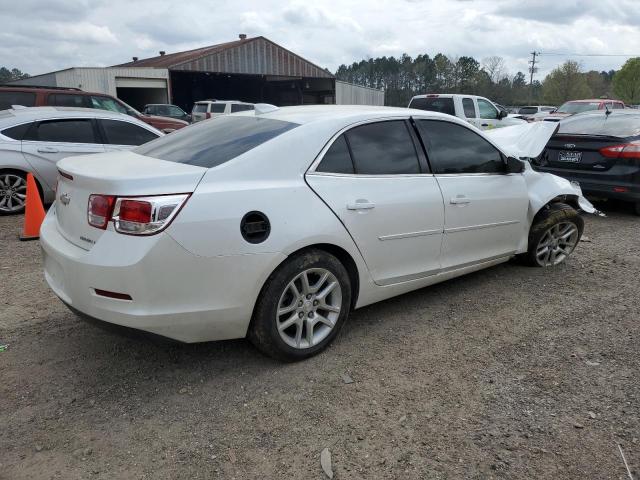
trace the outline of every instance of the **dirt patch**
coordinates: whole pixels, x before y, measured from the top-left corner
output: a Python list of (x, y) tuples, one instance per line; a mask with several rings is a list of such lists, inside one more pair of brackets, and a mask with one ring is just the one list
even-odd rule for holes
[(79, 320), (52, 295), (42, 278), (39, 242), (18, 243), (21, 217), (0, 217), (0, 337), (10, 348), (0, 354), (0, 479), (80, 478), (115, 479), (284, 478), (323, 478), (319, 455), (324, 448), (330, 449), (335, 478), (423, 479), (427, 478), (622, 479), (627, 476), (616, 444), (621, 444), (634, 475), (640, 475), (640, 358), (638, 354), (640, 303), (639, 219), (621, 208), (606, 218), (585, 217), (587, 239), (565, 265), (547, 271), (508, 263), (356, 311), (332, 347), (321, 355), (299, 364), (283, 364), (264, 358), (245, 341), (182, 345), (106, 332)]

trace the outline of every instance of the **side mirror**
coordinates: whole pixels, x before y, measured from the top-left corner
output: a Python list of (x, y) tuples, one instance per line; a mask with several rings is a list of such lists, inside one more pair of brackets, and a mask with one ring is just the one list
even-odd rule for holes
[(523, 173), (525, 169), (525, 165), (524, 165), (523, 161), (517, 159), (513, 157), (508, 157), (506, 163), (506, 171), (508, 174), (515, 173)]
[(508, 116), (508, 112), (507, 111), (502, 109), (503, 110), (499, 110), (498, 115), (498, 119), (502, 119)]

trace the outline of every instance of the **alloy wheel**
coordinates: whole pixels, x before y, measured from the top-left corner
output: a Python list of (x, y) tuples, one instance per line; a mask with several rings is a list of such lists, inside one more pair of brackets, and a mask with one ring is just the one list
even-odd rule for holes
[(570, 255), (577, 245), (579, 238), (579, 232), (577, 226), (571, 222), (561, 222), (550, 227), (542, 236), (536, 248), (536, 260), (542, 266), (547, 267), (557, 265), (566, 259)]
[(26, 180), (18, 174), (0, 174), (0, 211), (7, 213), (15, 213), (23, 210), (26, 202)]
[(287, 345), (297, 349), (305, 349), (313, 347), (323, 341), (330, 333), (337, 323), (342, 307), (342, 290), (339, 282), (335, 275), (325, 268), (312, 268), (304, 271), (291, 280), (285, 288), (279, 299), (276, 315), (276, 324), (280, 337)]

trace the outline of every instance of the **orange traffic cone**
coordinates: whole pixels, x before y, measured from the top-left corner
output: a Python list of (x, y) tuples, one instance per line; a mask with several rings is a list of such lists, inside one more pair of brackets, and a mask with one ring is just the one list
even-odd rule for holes
[(19, 239), (22, 241), (39, 239), (39, 234), (40, 228), (45, 216), (45, 212), (35, 180), (32, 174), (30, 172), (27, 176), (27, 190), (25, 208), (25, 214), (23, 232)]

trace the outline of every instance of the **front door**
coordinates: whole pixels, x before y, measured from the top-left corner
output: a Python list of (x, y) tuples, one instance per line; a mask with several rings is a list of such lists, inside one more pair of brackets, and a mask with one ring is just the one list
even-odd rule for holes
[(71, 156), (104, 152), (105, 150), (96, 132), (94, 120), (86, 118), (63, 118), (36, 122), (27, 134), (22, 143), (22, 153), (43, 180), (48, 183), (50, 188), (55, 188), (55, 181), (57, 177), (56, 163), (63, 158)]
[(317, 167), (306, 176), (308, 184), (328, 205), (346, 227), (361, 252), (375, 282), (381, 286), (416, 279), (439, 272), (444, 212), (442, 196), (435, 178), (427, 169), (423, 153), (417, 148), (410, 124), (403, 119), (369, 123), (355, 127), (338, 137), (326, 151)]
[(514, 254), (527, 231), (528, 194), (522, 174), (506, 174), (506, 164), (502, 155), (495, 147), (475, 132), (464, 126), (451, 122), (436, 120), (417, 120), (416, 125), (426, 147), (430, 163), (443, 194), (445, 213), (444, 235), (441, 261), (443, 270), (451, 269)]

